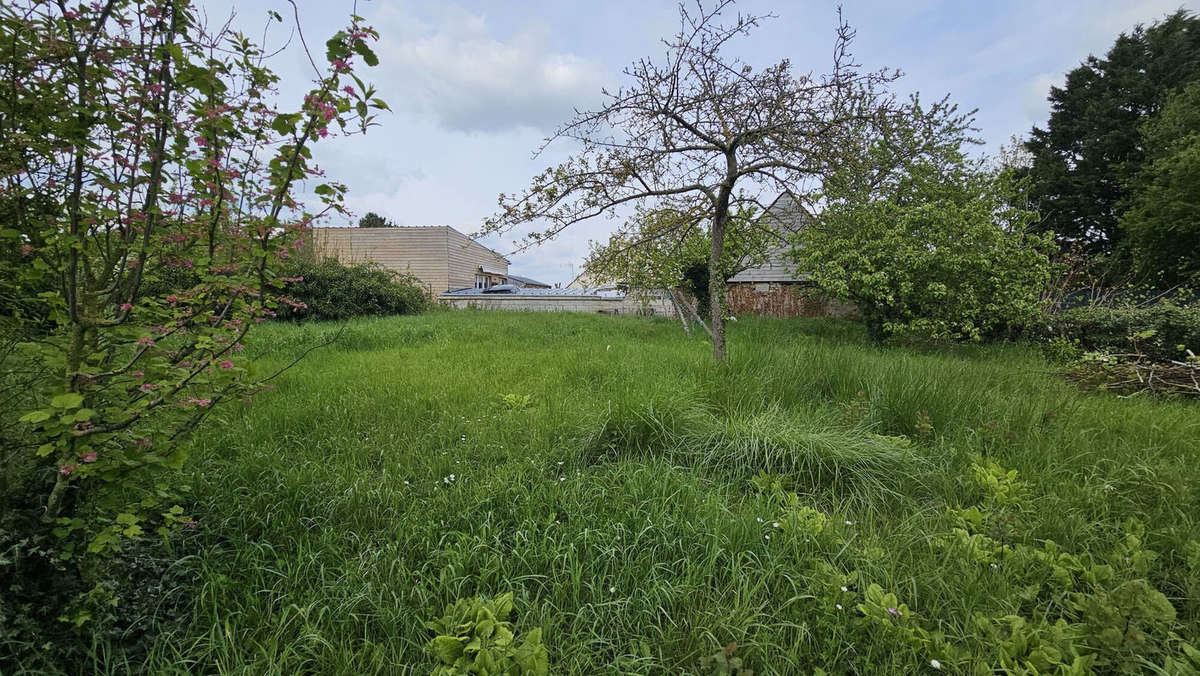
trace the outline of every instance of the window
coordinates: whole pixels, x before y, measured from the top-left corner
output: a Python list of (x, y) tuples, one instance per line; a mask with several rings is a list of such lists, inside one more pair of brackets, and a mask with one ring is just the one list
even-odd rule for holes
[(484, 289), (490, 286), (489, 282), (489, 278), (485, 275), (477, 274), (475, 277), (475, 289)]

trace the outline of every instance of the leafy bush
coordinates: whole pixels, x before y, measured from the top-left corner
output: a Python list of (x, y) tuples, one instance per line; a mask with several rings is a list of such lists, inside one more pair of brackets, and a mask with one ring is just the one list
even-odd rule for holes
[(826, 180), (823, 198), (828, 202), (821, 214), (795, 237), (792, 255), (798, 269), (807, 272), (822, 290), (857, 307), (874, 342), (895, 336), (976, 341), (1001, 337), (1039, 317), (1039, 299), (1051, 274), (1052, 237), (1026, 233), (1037, 214), (1023, 207), (1025, 186), (1005, 171), (997, 171), (967, 156), (962, 147), (969, 143), (959, 119), (932, 133), (945, 138), (930, 144), (926, 130), (907, 130), (898, 140), (874, 139), (861, 149), (866, 163), (847, 163)]
[(1181, 306), (1170, 304), (1161, 304), (1145, 308), (1083, 307), (1068, 310), (1047, 320), (1048, 337), (1067, 340), (1085, 350), (1100, 350), (1121, 353), (1139, 353), (1154, 361), (1185, 360), (1187, 348), (1195, 352), (1200, 351), (1200, 305)]
[(542, 644), (540, 627), (530, 630), (518, 643), (512, 624), (506, 620), (514, 611), (513, 593), (509, 592), (487, 601), (480, 598), (461, 599), (447, 608), (443, 617), (426, 623), (426, 627), (437, 634), (427, 645), (427, 650), (440, 664), (431, 672), (436, 675), (452, 676), (459, 674), (515, 674), (540, 676), (548, 673), (548, 653)]
[(280, 315), (295, 319), (340, 320), (353, 317), (412, 314), (428, 309), (431, 305), (431, 299), (416, 278), (391, 271), (370, 263), (361, 263), (347, 266), (333, 259), (327, 259), (320, 262), (302, 262), (294, 265), (289, 272), (291, 283), (288, 288), (289, 298), (296, 303)]

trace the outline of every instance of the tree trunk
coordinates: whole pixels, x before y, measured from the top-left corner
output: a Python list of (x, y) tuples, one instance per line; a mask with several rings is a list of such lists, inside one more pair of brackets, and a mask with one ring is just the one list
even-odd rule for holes
[(882, 345), (886, 340), (888, 336), (884, 325), (884, 319), (881, 313), (870, 309), (862, 309), (862, 313), (867, 330), (869, 339), (876, 345)]
[(675, 314), (681, 322), (684, 331), (687, 337), (691, 338), (691, 329), (683, 311), (681, 298), (675, 289), (668, 289), (667, 292), (675, 310)]
[(722, 190), (724, 199), (719, 201), (711, 233), (711, 246), (709, 264), (709, 291), (711, 326), (714, 359), (719, 361), (724, 359), (727, 353), (724, 321), (722, 314), (725, 281), (720, 271), (723, 254), (725, 230), (727, 215), (728, 199)]

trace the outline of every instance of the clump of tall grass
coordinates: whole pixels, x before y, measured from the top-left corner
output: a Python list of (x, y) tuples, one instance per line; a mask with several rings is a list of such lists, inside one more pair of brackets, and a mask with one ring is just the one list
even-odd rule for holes
[(912, 488), (919, 484), (927, 464), (914, 450), (908, 438), (875, 434), (864, 426), (848, 429), (828, 410), (817, 408), (791, 412), (773, 404), (753, 413), (737, 413), (724, 418), (701, 406), (670, 398), (638, 408), (607, 409), (586, 430), (579, 443), (592, 453), (591, 460), (656, 457), (726, 479), (743, 479), (762, 472), (792, 475), (796, 484), (815, 490), (851, 487), (858, 495), (893, 495), (897, 483)]

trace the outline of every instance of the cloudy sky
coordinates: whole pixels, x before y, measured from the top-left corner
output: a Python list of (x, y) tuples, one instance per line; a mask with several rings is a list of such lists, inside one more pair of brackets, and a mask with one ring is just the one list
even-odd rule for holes
[[(470, 234), (495, 210), (498, 193), (520, 191), (533, 175), (571, 150), (568, 146), (533, 159), (542, 139), (576, 109), (597, 105), (602, 87), (621, 83), (620, 69), (636, 58), (661, 54), (660, 38), (674, 34), (679, 22), (675, 3), (667, 0), (465, 0), (459, 1), (357, 0), (357, 11), (381, 33), (378, 68), (361, 70), (394, 110), (366, 135), (319, 143), (314, 156), (329, 175), (349, 185), (348, 205), (358, 214), (374, 210), (401, 225), (449, 225)], [(853, 51), (865, 68), (899, 68), (905, 73), (895, 90), (935, 99), (947, 94), (964, 109), (978, 108), (977, 121), (989, 152), (1047, 119), (1047, 90), (1090, 53), (1103, 54), (1119, 33), (1183, 7), (1196, 11), (1200, 0), (911, 0), (842, 0), (844, 16), (858, 32)], [(838, 3), (832, 0), (741, 0), (737, 8), (746, 13), (776, 15), (730, 51), (758, 68), (789, 58), (797, 71), (823, 72), (829, 67)], [(564, 283), (577, 272), (589, 240), (603, 240), (616, 223), (604, 219), (582, 224), (547, 245), (510, 256), (512, 273)], [(318, 49), (356, 7), (353, 0), (296, 0), (307, 43)], [(240, 0), (234, 23), (251, 35), (260, 35), (270, 9), (278, 10), (288, 20), (272, 28), (266, 43), (277, 47), (288, 39), (293, 22), (291, 6), (277, 0)], [(294, 98), (306, 90), (313, 71), (294, 41), (272, 64), (287, 83), (281, 95)], [(230, 0), (196, 0), (213, 19), (229, 16)], [(508, 255), (520, 233), (483, 240), (489, 246)]]

